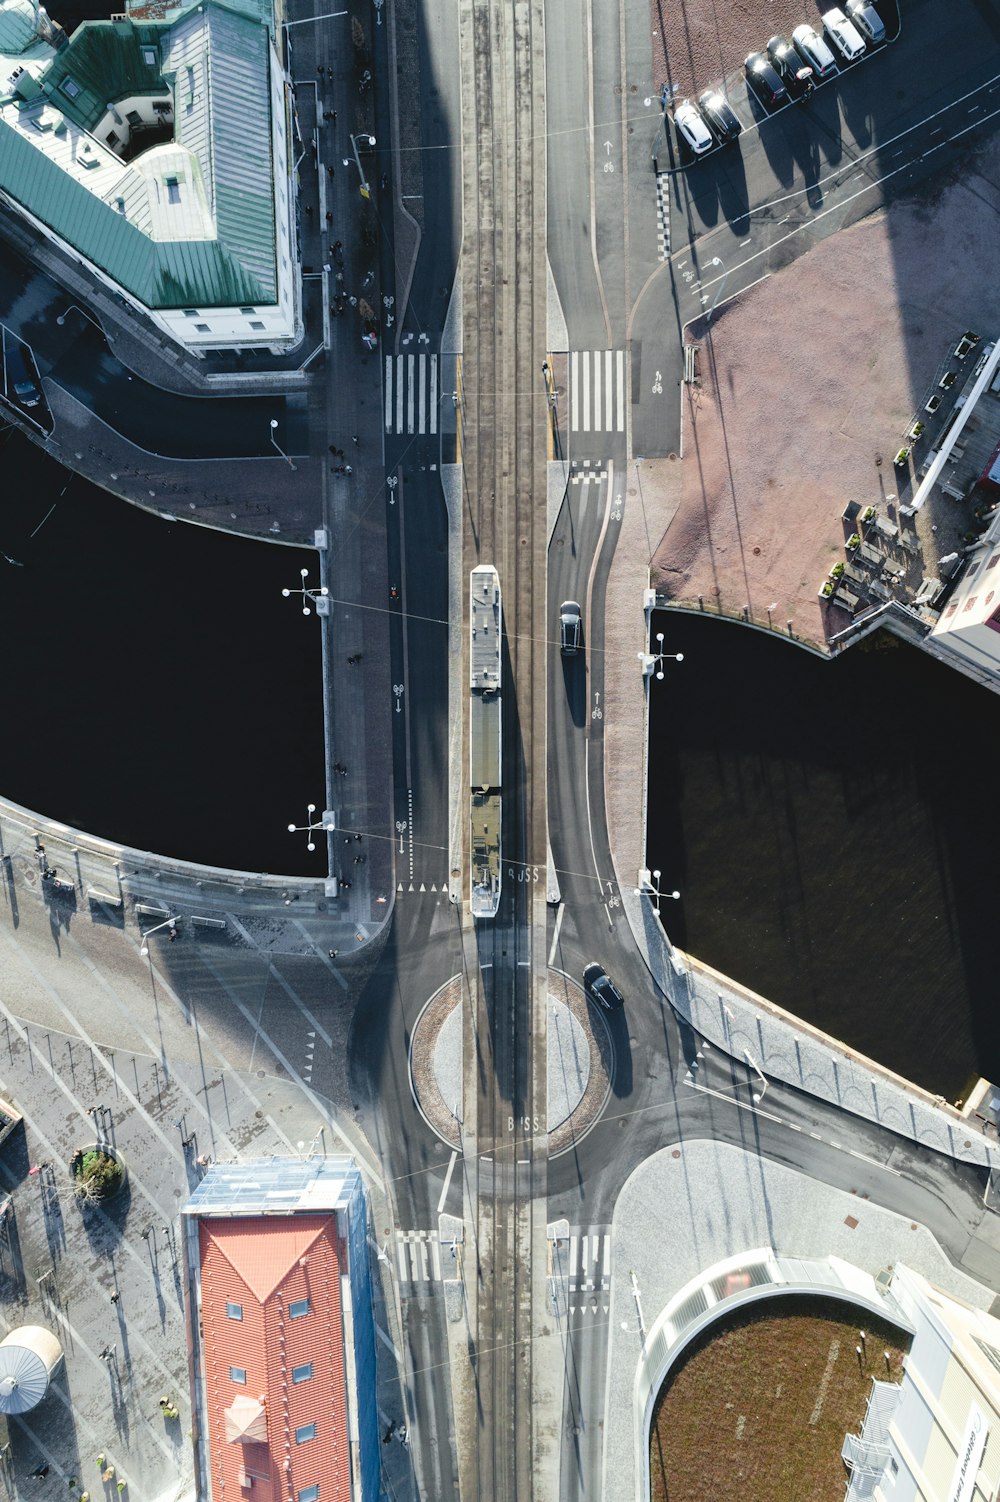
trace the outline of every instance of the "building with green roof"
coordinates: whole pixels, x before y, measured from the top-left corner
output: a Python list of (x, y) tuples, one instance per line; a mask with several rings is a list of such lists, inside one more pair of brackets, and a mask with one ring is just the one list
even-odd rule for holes
[(300, 282), (293, 205), (288, 85), (275, 45), (271, 0), (185, 0), (155, 16), (148, 0), (132, 5), (124, 18), (82, 23), (68, 40), (34, 0), (0, 0), (0, 196), (191, 351), (258, 346), (281, 352), (301, 340)]

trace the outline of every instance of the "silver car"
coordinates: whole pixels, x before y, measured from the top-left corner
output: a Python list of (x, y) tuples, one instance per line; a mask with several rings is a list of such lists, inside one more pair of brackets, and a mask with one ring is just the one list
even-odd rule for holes
[(699, 155), (711, 149), (715, 144), (713, 135), (695, 106), (687, 100), (682, 100), (674, 109), (673, 117), (675, 128), (683, 141), (695, 155)]

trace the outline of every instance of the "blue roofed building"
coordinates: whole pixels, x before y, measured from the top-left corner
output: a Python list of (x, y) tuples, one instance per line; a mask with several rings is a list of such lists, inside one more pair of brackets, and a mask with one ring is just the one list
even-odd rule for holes
[(263, 347), (277, 353), (298, 344), (302, 335), (299, 269), (292, 186), (292, 103), (276, 44), (271, 0), (182, 0), (176, 7), (136, 0), (122, 17), (83, 23), (68, 40), (35, 0), (0, 0), (0, 197), (188, 350)]

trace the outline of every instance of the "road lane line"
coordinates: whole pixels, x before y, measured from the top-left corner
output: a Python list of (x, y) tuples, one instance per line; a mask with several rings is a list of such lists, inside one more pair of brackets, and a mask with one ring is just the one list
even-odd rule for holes
[(437, 1213), (441, 1215), (448, 1194), (453, 1172), (457, 1158), (457, 1150), (453, 1150), (447, 1170), (437, 1208)]
[(425, 383), (426, 361), (427, 357), (422, 354), (418, 357), (418, 392), (417, 431), (421, 434), (425, 433), (426, 419), (426, 390)]
[(624, 349), (619, 349), (616, 356), (617, 364), (617, 409), (616, 430), (620, 433), (625, 431), (625, 374)]
[(411, 435), (414, 433), (414, 396), (415, 374), (415, 356), (411, 354), (406, 356), (407, 366), (407, 433)]
[(548, 966), (553, 964), (557, 950), (561, 926), (565, 908), (564, 904), (560, 904), (556, 917), (552, 942), (548, 958)]
[(396, 432), (401, 434), (403, 430), (403, 405), (404, 383), (403, 376), (405, 356), (399, 355), (396, 359)]
[(579, 404), (578, 400), (579, 386), (579, 352), (573, 351), (570, 358), (571, 364), (571, 431), (575, 432), (579, 430)]
[(392, 426), (392, 382), (393, 356), (385, 356), (385, 424), (386, 432), (391, 432)]
[(613, 392), (613, 371), (614, 351), (609, 349), (605, 354), (605, 416), (604, 429), (608, 432), (613, 431), (612, 416)]
[(438, 390), (438, 356), (435, 354), (430, 357), (431, 364), (430, 373), (430, 434), (437, 434), (438, 403), (439, 405)]
[[(594, 431), (598, 431), (600, 420), (600, 393), (601, 381), (600, 352), (594, 351), (592, 355), (593, 363), (592, 367), (594, 391)], [(586, 431), (590, 431), (589, 406), (589, 382), (584, 397), (584, 422)]]

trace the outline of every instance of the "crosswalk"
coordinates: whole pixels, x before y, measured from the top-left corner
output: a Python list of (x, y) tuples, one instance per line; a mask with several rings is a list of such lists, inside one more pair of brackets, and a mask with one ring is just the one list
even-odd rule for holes
[(657, 240), (658, 256), (661, 261), (670, 258), (670, 202), (671, 180), (670, 174), (657, 172), (656, 177), (657, 215)]
[(609, 1232), (592, 1232), (571, 1234), (568, 1239), (568, 1246), (564, 1267), (571, 1291), (586, 1292), (600, 1292), (610, 1287), (611, 1265), (611, 1237)]
[(386, 433), (404, 435), (438, 433), (439, 382), (438, 354), (408, 353), (385, 358), (384, 407)]
[[(554, 1246), (552, 1260), (552, 1274), (566, 1278), (570, 1299), (605, 1293), (611, 1286), (611, 1235), (608, 1229), (591, 1229), (585, 1231), (579, 1229)], [(404, 1283), (431, 1283), (456, 1276), (456, 1257), (450, 1241), (442, 1247), (436, 1230), (396, 1230), (396, 1265), (400, 1281)]]
[[(411, 1230), (396, 1232), (396, 1260), (400, 1282), (419, 1283), (428, 1283), (442, 1280), (443, 1276), (454, 1277), (455, 1258), (450, 1244), (442, 1251), (436, 1231)], [(447, 1261), (447, 1272), (443, 1271), (443, 1263)]]
[(606, 432), (624, 433), (626, 396), (625, 351), (620, 349), (572, 351), (569, 358), (570, 426), (573, 433)]

